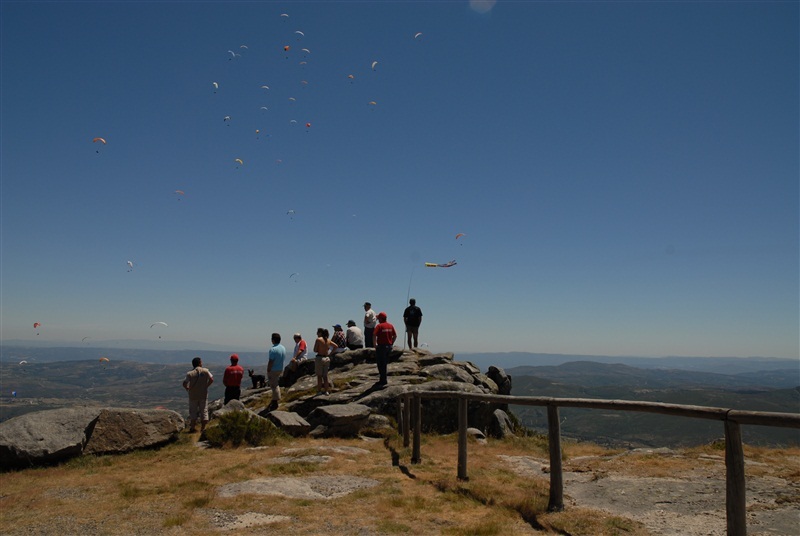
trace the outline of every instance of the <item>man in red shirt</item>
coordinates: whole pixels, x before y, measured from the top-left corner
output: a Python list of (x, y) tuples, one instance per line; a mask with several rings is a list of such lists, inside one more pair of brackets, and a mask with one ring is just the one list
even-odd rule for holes
[(397, 337), (397, 334), (393, 325), (387, 321), (387, 316), (385, 312), (380, 312), (377, 317), (379, 323), (375, 326), (374, 331), (376, 350), (375, 348), (377, 365), (380, 378), (377, 385), (382, 386), (386, 386), (388, 382), (387, 377), (388, 358)]
[(227, 404), (231, 399), (240, 399), (241, 389), (241, 383), (244, 371), (242, 367), (238, 365), (239, 358), (237, 354), (231, 354), (230, 359), (231, 365), (224, 370), (223, 383), (225, 387), (224, 404)]

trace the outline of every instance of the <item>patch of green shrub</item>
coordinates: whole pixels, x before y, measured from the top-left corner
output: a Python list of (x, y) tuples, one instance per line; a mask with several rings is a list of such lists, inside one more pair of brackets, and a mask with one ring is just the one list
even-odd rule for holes
[(210, 445), (217, 448), (225, 446), (239, 447), (244, 443), (251, 446), (260, 446), (274, 443), (288, 436), (269, 421), (254, 415), (246, 411), (232, 411), (221, 415), (217, 421), (216, 425), (206, 429), (204, 437)]

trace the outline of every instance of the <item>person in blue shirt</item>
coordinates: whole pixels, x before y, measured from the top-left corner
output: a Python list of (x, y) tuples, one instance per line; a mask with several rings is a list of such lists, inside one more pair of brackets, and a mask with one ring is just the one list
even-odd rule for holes
[(283, 371), (286, 352), (285, 348), (281, 343), (281, 336), (277, 333), (273, 333), (271, 337), (272, 346), (269, 351), (268, 358), (268, 364), (267, 369), (268, 381), (272, 391), (272, 400), (269, 406), (268, 410), (273, 411), (278, 408), (279, 402), (281, 397), (279, 384), (279, 380)]

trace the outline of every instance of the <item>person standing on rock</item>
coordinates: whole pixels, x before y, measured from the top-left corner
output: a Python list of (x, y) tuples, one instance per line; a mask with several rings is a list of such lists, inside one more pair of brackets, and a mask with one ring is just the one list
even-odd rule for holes
[(322, 328), (318, 328), (317, 333), (317, 338), (314, 345), (315, 359), (315, 370), (317, 378), (317, 386), (318, 394), (325, 393), (326, 395), (330, 394), (330, 383), (328, 379), (328, 374), (330, 366), (330, 353), (338, 347), (329, 338), (329, 330)]
[(225, 387), (224, 404), (227, 404), (229, 401), (234, 399), (239, 400), (241, 393), (241, 383), (244, 372), (243, 368), (238, 364), (239, 358), (237, 354), (232, 354), (230, 357), (230, 365), (225, 369), (223, 379), (223, 384)]
[[(407, 340), (409, 349), (418, 347), (418, 333), (422, 318), (422, 311), (416, 304), (416, 300), (412, 297), (409, 301), (409, 306), (404, 310), (403, 317), (407, 336)], [(412, 337), (413, 339), (413, 347), (412, 344)]]
[(269, 350), (267, 370), (268, 381), (272, 391), (272, 400), (268, 408), (269, 411), (273, 411), (278, 408), (281, 397), (279, 382), (283, 370), (286, 352), (285, 348), (281, 343), (281, 336), (277, 333), (272, 333), (271, 340), (273, 346)]
[(346, 345), (348, 349), (353, 350), (364, 348), (364, 338), (363, 333), (360, 328), (358, 328), (354, 320), (350, 320), (347, 322), (346, 339)]
[(189, 396), (189, 411), (190, 427), (189, 432), (193, 433), (196, 432), (196, 423), (198, 419), (201, 421), (201, 432), (204, 431), (209, 419), (208, 414), (208, 405), (207, 403), (209, 386), (213, 383), (214, 379), (210, 371), (202, 366), (202, 361), (200, 357), (195, 357), (192, 361), (193, 370), (187, 373), (182, 385), (186, 390)]
[(364, 328), (365, 348), (374, 348), (375, 346), (373, 334), (374, 333), (374, 329), (377, 323), (375, 313), (371, 306), (371, 302), (365, 302), (364, 305), (365, 314), (364, 319)]
[(387, 316), (385, 312), (380, 312), (377, 316), (378, 323), (375, 328), (376, 355), (376, 359), (379, 376), (378, 386), (386, 386), (388, 383), (387, 372), (389, 355), (392, 349), (397, 336), (394, 326), (387, 321)]

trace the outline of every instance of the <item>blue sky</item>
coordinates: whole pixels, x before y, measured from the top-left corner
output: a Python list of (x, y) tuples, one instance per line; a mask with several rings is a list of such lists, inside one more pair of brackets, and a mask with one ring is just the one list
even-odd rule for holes
[[(425, 311), (420, 339), (434, 351), (515, 351), (619, 355), (764, 356), (799, 357), (799, 45), (798, 2), (498, 2), (480, 9), (455, 2), (2, 2), (2, 303), (2, 338), (75, 343), (116, 339), (202, 341), (242, 349), (267, 347), (270, 332), (313, 334), (315, 328), (354, 319), (360, 324), (366, 299), (398, 325), (409, 293)], [(456, 259), (453, 268), (424, 268)]]

